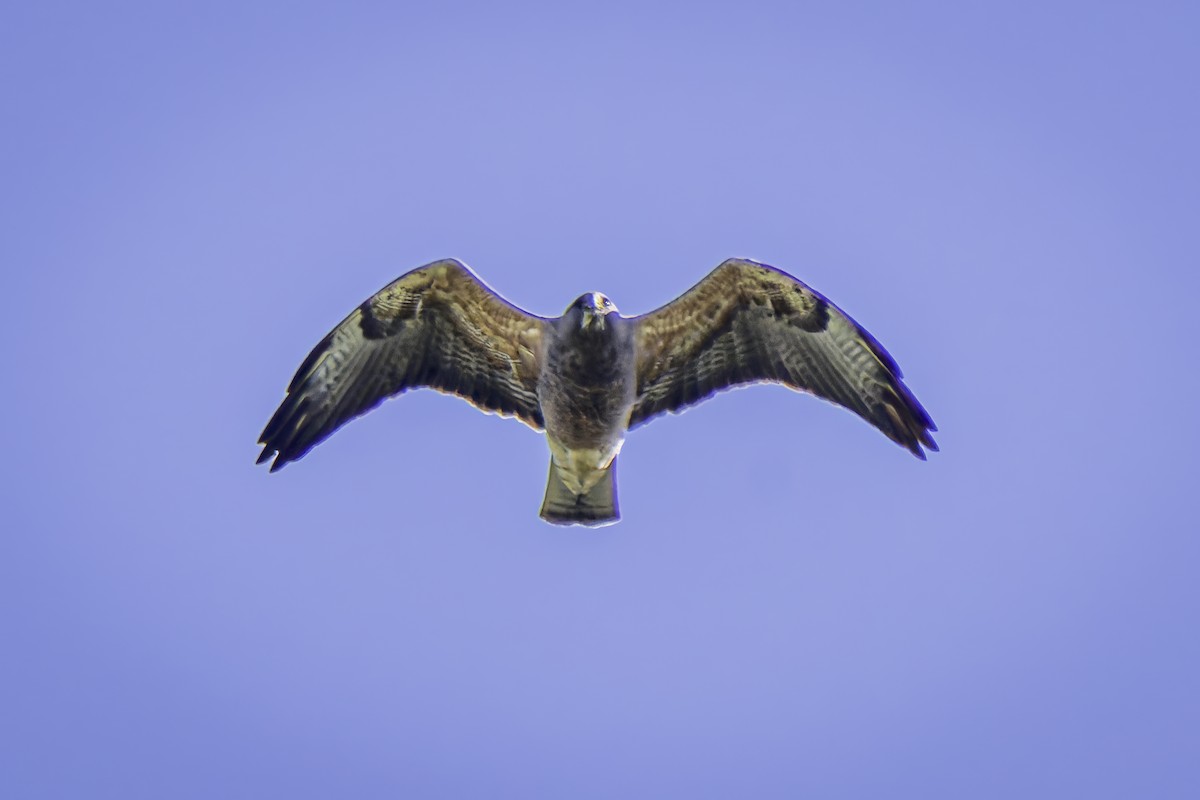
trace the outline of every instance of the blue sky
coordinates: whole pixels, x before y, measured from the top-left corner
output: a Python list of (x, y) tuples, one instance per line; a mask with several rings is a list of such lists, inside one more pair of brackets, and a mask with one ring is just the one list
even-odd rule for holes
[[(1195, 513), (1197, 360), (1192, 343), (1200, 210), (1197, 13), (1190, 4), (1122, 3), (524, 5), (46, 3), (7, 10), (0, 29), (3, 303), (6, 533), (0, 540), (1, 792), (10, 797), (1194, 797), (1200, 789), (1200, 654)], [(553, 529), (537, 519), (549, 453), (539, 435), (432, 392), (413, 392), (354, 423), (276, 476), (255, 465), (255, 440), (303, 356), (353, 306), (408, 268), (456, 256), (517, 305), (551, 316), (584, 291), (604, 291), (629, 315), (659, 307), (729, 256), (755, 257), (793, 273), (833, 299), (884, 343), (939, 426), (942, 451), (922, 464), (848, 412), (774, 386), (741, 390), (633, 433), (620, 457), (621, 524), (595, 531)]]

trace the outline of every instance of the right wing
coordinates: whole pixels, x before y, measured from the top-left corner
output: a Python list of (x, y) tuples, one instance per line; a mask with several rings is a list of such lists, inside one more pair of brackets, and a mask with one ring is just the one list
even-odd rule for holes
[(517, 309), (493, 292), (457, 260), (447, 259), (410, 271), (364, 302), (314, 348), (292, 379), (285, 398), (261, 434), (259, 464), (274, 457), (270, 472), (298, 459), (348, 421), (378, 406), (384, 399), (421, 385), (458, 395), (481, 409), (516, 418), (538, 430), (544, 425), (536, 392), (546, 320)]

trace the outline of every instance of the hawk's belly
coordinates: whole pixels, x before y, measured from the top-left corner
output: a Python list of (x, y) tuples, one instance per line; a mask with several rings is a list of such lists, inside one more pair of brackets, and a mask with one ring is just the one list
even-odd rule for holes
[(632, 392), (627, 392), (617, 383), (601, 387), (562, 386), (562, 390), (543, 396), (541, 402), (546, 431), (549, 436), (572, 448), (590, 448), (601, 447), (624, 436), (632, 406)]
[(558, 476), (574, 494), (585, 494), (607, 476), (606, 472), (625, 440), (625, 429), (629, 427), (629, 415), (633, 400), (625, 401), (625, 393), (618, 387), (609, 386), (607, 390), (584, 391), (554, 398), (552, 402), (542, 404), (542, 414), (546, 422), (546, 439), (550, 445), (551, 456), (558, 467)]
[(575, 493), (583, 493), (597, 484), (620, 450), (628, 424), (635, 397), (632, 342), (624, 329), (609, 329), (607, 333), (567, 336), (548, 350), (546, 363), (539, 386), (539, 402), (552, 455), (565, 484)]
[(632, 394), (618, 383), (602, 387), (574, 387), (543, 398), (542, 409), (547, 437), (553, 459), (564, 482), (571, 491), (577, 494), (584, 494), (605, 477), (605, 472), (620, 451), (632, 406)]

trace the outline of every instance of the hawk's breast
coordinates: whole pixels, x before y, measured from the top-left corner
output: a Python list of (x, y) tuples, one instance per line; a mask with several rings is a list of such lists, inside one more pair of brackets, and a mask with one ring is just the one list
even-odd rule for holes
[(547, 348), (539, 395), (548, 436), (569, 448), (609, 448), (623, 439), (635, 395), (634, 354), (632, 337), (624, 325), (611, 324), (601, 331), (568, 330), (554, 339)]

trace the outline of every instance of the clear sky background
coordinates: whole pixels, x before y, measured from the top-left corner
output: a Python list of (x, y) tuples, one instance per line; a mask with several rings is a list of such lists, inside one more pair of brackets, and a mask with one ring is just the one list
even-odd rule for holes
[[(0, 795), (13, 798), (634, 797), (1200, 797), (1200, 683), (1196, 308), (1200, 243), (1200, 16), (1194, 3), (586, 4), (46, 3), (10, 4), (0, 25), (4, 404), (0, 557)], [(402, 272), (446, 255), (463, 259), (508, 299), (538, 314), (557, 315), (582, 291), (603, 290), (629, 315), (666, 303), (730, 255), (757, 258), (793, 273), (830, 297), (884, 342), (940, 428), (941, 452), (922, 464), (850, 413), (774, 386), (741, 390), (633, 433), (620, 457), (621, 524), (596, 531), (552, 528), (538, 520), (549, 452), (538, 434), (434, 392), (413, 392), (354, 423), (276, 476), (255, 465), (256, 438), (302, 358), (355, 305)]]

